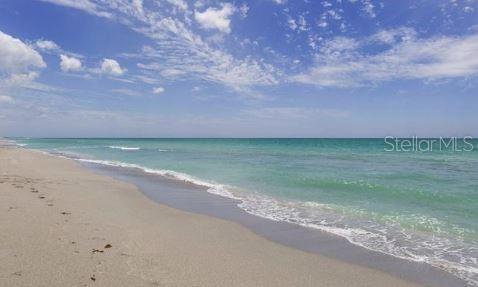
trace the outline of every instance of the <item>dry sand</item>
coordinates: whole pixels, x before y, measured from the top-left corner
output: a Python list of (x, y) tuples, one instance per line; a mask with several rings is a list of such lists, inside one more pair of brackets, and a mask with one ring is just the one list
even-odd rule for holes
[(81, 167), (73, 161), (47, 155), (34, 151), (11, 147), (0, 147), (0, 286), (272, 286), (417, 286), (382, 272), (289, 248), (267, 240), (235, 223), (177, 210), (154, 202), (146, 198), (135, 186), (93, 173)]

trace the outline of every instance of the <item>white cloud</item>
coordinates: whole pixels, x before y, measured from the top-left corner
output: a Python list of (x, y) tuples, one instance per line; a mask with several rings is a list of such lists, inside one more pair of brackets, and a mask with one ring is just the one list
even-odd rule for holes
[(188, 8), (188, 4), (183, 0), (167, 0), (168, 2), (177, 7), (181, 10), (186, 11)]
[(342, 18), (342, 16), (340, 14), (340, 10), (337, 11), (333, 10), (328, 10), (327, 13), (332, 19), (337, 20), (341, 20)]
[[(321, 86), (331, 86), (342, 87), (366, 85), (397, 79), (408, 79), (431, 80), (447, 78), (471, 76), (478, 73), (478, 34), (459, 37), (438, 37), (423, 39), (418, 39), (413, 31), (404, 29), (391, 31), (383, 31), (360, 41), (348, 38), (337, 38), (326, 43), (315, 56), (315, 64), (306, 72), (292, 77), (293, 81)], [(365, 54), (361, 52), (363, 48), (374, 44), (377, 40), (389, 45), (386, 49), (374, 54)]]
[(11, 36), (0, 31), (0, 70), (9, 73), (26, 71), (32, 68), (42, 68), (47, 67), (41, 55), (30, 46), (24, 43), (20, 40)]
[[(376, 17), (376, 13), (375, 11), (376, 7), (372, 2), (371, 0), (362, 0), (361, 2), (362, 6), (362, 10), (367, 16), (371, 18), (375, 18)], [(350, 3), (358, 3), (358, 0), (349, 0)], [(379, 7), (383, 8), (383, 3), (380, 3)]]
[(272, 0), (273, 2), (279, 5), (283, 5), (283, 4), (287, 3), (287, 0)]
[[(29, 45), (16, 38), (15, 38), (0, 31), (0, 92), (10, 92), (20, 88), (41, 91), (51, 91), (52, 87), (34, 81), (39, 75), (38, 69), (46, 67), (46, 65), (39, 53)], [(10, 102), (10, 98), (3, 95), (2, 102)]]
[(112, 18), (112, 14), (103, 10), (96, 4), (89, 0), (42, 0), (40, 1), (48, 2), (54, 4), (72, 8), (78, 9), (97, 16), (108, 18)]
[(128, 89), (113, 89), (112, 92), (118, 93), (129, 96), (135, 96), (133, 97), (140, 96), (142, 95), (138, 92), (134, 90)]
[(112, 59), (104, 58), (101, 64), (101, 73), (117, 76), (119, 76), (125, 73), (126, 71), (126, 69), (122, 68), (116, 60)]
[(287, 22), (290, 29), (292, 30), (296, 30), (298, 28), (298, 24), (296, 22), (293, 18), (289, 18)]
[(61, 70), (66, 72), (71, 71), (79, 71), (83, 69), (82, 64), (80, 60), (76, 58), (67, 56), (62, 54), (60, 57), (61, 60), (60, 65)]
[(301, 15), (299, 18), (298, 22), (299, 28), (302, 31), (304, 31), (308, 30), (307, 23), (304, 17), (304, 16)]
[(202, 28), (207, 29), (216, 29), (222, 32), (226, 33), (230, 33), (230, 21), (231, 23), (230, 16), (234, 14), (235, 9), (232, 4), (227, 3), (222, 5), (222, 9), (213, 8), (209, 8), (202, 12), (195, 11), (194, 15), (196, 20)]
[(418, 36), (417, 35), (416, 31), (410, 28), (405, 27), (401, 27), (396, 29), (382, 30), (369, 37), (369, 40), (373, 42), (374, 41), (381, 42), (385, 44), (393, 44), (397, 42), (404, 41), (409, 41), (414, 39)]
[(39, 76), (38, 72), (31, 71), (29, 72), (23, 73), (19, 73), (11, 74), (8, 78), (4, 79), (3, 84), (5, 86), (9, 87), (24, 86), (30, 83), (36, 79)]
[(318, 27), (325, 28), (328, 26), (328, 22), (324, 20), (319, 20), (318, 24), (317, 22)]
[(341, 37), (337, 37), (333, 39), (326, 42), (325, 43), (321, 48), (321, 52), (325, 54), (329, 54), (340, 53), (344, 51), (348, 51), (357, 49), (359, 46), (359, 42), (356, 40), (351, 38)]
[(243, 59), (237, 59), (225, 51), (212, 48), (199, 36), (187, 28), (185, 24), (175, 19), (167, 17), (158, 21), (151, 29), (143, 31), (145, 35), (155, 40), (157, 46), (156, 49), (147, 49), (142, 51), (141, 57), (145, 57), (148, 60), (147, 64), (138, 63), (138, 67), (145, 69), (150, 73), (155, 71), (159, 72), (162, 76), (180, 76), (183, 78), (194, 76), (206, 81), (219, 83), (233, 88), (237, 90), (241, 87), (255, 85), (268, 85), (276, 83), (275, 71), (273, 67), (260, 61), (249, 58)]
[(14, 101), (12, 97), (5, 95), (0, 95), (0, 103), (12, 103)]
[(59, 50), (59, 46), (55, 43), (53, 41), (47, 40), (39, 40), (35, 42), (35, 46), (39, 49), (45, 51), (50, 51)]
[(134, 9), (135, 9), (137, 13), (142, 14), (143, 12), (143, 0), (132, 0), (132, 5)]
[(174, 79), (179, 77), (185, 75), (185, 73), (183, 70), (177, 69), (164, 69), (160, 71), (161, 76), (165, 77), (166, 78)]
[(249, 9), (250, 9), (248, 5), (245, 3), (243, 3), (239, 8), (239, 13), (240, 11), (241, 18), (246, 18), (248, 14)]
[(3, 79), (0, 79), (0, 89), (5, 90), (10, 90), (18, 88), (33, 90), (42, 92), (46, 92), (51, 93), (61, 91), (58, 88), (34, 81), (39, 77), (39, 73), (35, 71), (30, 71), (28, 72), (24, 72), (14, 73), (10, 75)]
[(153, 93), (158, 95), (163, 93), (165, 90), (163, 87), (157, 87), (153, 89)]
[(375, 18), (376, 16), (375, 10), (374, 12), (375, 7), (370, 0), (364, 0), (362, 1), (363, 7), (363, 9), (368, 16), (372, 18)]
[(297, 20), (293, 19), (292, 17), (288, 16), (287, 23), (290, 29), (294, 31), (298, 30), (299, 31), (306, 31), (309, 29), (305, 17), (302, 15), (300, 15)]
[(156, 84), (160, 81), (156, 79), (148, 76), (140, 75), (136, 75), (133, 77), (143, 82), (151, 85)]
[[(277, 83), (278, 71), (271, 65), (266, 63), (264, 59), (252, 56), (241, 58), (235, 56), (223, 49), (217, 48), (193, 31), (192, 26), (195, 24), (190, 21), (191, 12), (181, 10), (173, 12), (174, 18), (167, 9), (151, 10), (151, 6), (143, 5), (143, 14), (139, 14), (132, 7), (130, 1), (119, 1), (111, 5), (107, 2), (97, 2), (100, 11), (108, 11), (112, 13), (113, 19), (117, 20), (126, 25), (133, 30), (138, 32), (149, 38), (154, 44), (143, 50), (138, 54), (130, 54), (129, 57), (136, 57), (145, 61), (138, 64), (142, 78), (149, 83), (153, 83), (164, 77), (163, 74), (168, 76), (185, 79), (190, 78), (217, 83), (232, 88), (237, 91), (257, 85), (269, 85)], [(196, 2), (193, 6), (202, 10), (201, 5)], [(92, 69), (93, 73), (101, 73), (100, 69)], [(233, 7), (230, 3), (225, 6)], [(177, 13), (183, 13), (182, 17)], [(134, 75), (137, 79), (139, 75)]]

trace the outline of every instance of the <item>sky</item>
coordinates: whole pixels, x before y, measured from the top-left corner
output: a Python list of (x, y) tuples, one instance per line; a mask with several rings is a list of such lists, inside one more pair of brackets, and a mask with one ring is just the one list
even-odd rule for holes
[(478, 136), (478, 0), (377, 1), (367, 0), (253, 0), (222, 1), (150, 0), (0, 0), (0, 136), (51, 137), (333, 137)]

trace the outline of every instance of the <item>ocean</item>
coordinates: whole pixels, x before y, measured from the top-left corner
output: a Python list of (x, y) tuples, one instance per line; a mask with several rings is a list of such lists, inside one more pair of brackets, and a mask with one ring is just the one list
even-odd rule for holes
[[(208, 192), (238, 200), (240, 208), (249, 213), (276, 221), (283, 221), (318, 229), (344, 237), (352, 243), (372, 250), (413, 261), (424, 262), (449, 272), (468, 282), (472, 286), (478, 286), (478, 141), (472, 140), (460, 150), (451, 148), (418, 151), (413, 149), (388, 151), (392, 146), (381, 139), (25, 139), (14, 139), (17, 144), (90, 163), (128, 168), (135, 167), (149, 173), (206, 186)], [(463, 151), (472, 146), (473, 150)]]

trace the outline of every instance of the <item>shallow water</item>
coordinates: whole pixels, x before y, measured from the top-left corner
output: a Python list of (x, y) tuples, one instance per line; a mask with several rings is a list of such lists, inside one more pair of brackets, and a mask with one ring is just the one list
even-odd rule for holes
[(29, 147), (64, 154), (84, 161), (123, 167), (138, 167), (149, 173), (155, 173), (206, 186), (209, 192), (240, 200), (239, 207), (252, 214), (278, 221), (294, 223), (327, 231), (344, 237), (352, 243), (374, 250), (411, 260), (425, 262), (450, 272), (468, 281), (472, 285), (478, 286), (478, 151), (478, 142), (474, 141), (475, 152), (454, 152), (450, 150), (427, 152), (385, 152), (386, 147), (382, 139), (15, 139), (19, 143)]

